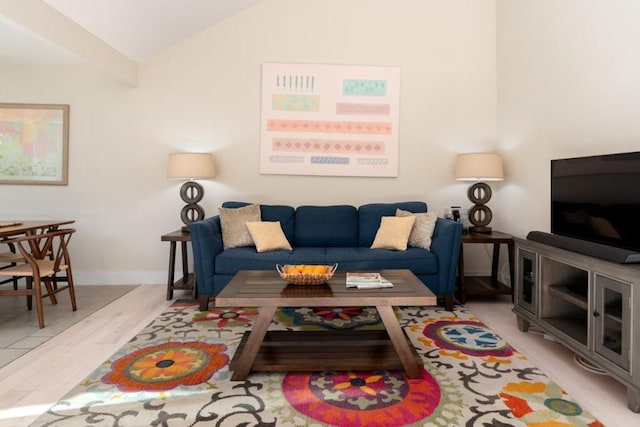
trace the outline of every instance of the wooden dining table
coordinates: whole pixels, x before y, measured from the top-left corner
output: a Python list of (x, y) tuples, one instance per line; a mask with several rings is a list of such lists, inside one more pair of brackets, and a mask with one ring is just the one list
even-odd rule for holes
[[(7, 239), (18, 236), (27, 235), (36, 235), (56, 230), (63, 225), (73, 224), (76, 220), (28, 220), (24, 221), (18, 220), (0, 220), (0, 243)], [(34, 241), (31, 248), (37, 258), (41, 258), (47, 250), (46, 245), (41, 245), (39, 241)], [(12, 253), (16, 249), (9, 243)]]
[(53, 231), (57, 229), (61, 226), (71, 224), (75, 222), (75, 220), (30, 220), (26, 221), (14, 220), (0, 220), (0, 241), (5, 238), (10, 237), (17, 236), (25, 234), (30, 235), (36, 234), (43, 231)]

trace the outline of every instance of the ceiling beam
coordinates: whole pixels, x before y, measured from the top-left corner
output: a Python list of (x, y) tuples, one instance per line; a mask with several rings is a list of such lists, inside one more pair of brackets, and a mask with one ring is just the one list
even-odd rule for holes
[(0, 14), (29, 31), (105, 70), (116, 77), (133, 86), (138, 86), (138, 64), (131, 60), (102, 41), (79, 25), (40, 0), (0, 0)]

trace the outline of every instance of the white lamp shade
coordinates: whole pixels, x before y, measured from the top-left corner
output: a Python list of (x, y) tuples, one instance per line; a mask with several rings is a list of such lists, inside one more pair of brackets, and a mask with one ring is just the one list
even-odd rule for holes
[(457, 155), (456, 160), (454, 174), (455, 179), (459, 180), (478, 181), (497, 181), (505, 179), (500, 155), (491, 153), (466, 153)]
[(205, 179), (214, 178), (216, 174), (215, 160), (213, 154), (209, 153), (171, 153), (169, 155), (167, 177), (173, 179)]

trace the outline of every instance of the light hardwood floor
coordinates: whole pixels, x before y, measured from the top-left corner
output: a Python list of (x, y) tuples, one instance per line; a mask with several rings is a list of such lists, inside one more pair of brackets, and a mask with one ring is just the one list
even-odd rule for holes
[[(171, 302), (165, 300), (166, 292), (165, 286), (140, 286), (11, 363), (0, 369), (0, 426), (26, 426), (83, 379), (94, 369), (166, 308)], [(543, 339), (539, 334), (518, 332), (509, 297), (496, 300), (469, 301), (466, 306), (469, 310), (527, 357), (604, 423), (608, 427), (640, 426), (640, 414), (633, 413), (626, 408), (626, 389), (610, 377), (589, 373), (578, 366), (573, 360), (573, 354), (560, 345)], [(178, 291), (176, 297), (185, 297)]]
[(89, 374), (101, 363), (168, 307), (171, 302), (166, 300), (166, 286), (142, 285), (76, 324), (52, 338), (38, 347), (0, 369), (0, 426), (25, 426), (34, 420)]
[[(64, 291), (57, 294), (58, 304), (54, 305), (47, 299), (43, 302), (44, 308), (45, 328), (40, 329), (38, 324), (37, 311), (35, 307), (30, 311), (26, 309), (26, 296), (3, 296), (0, 300), (0, 368), (41, 345), (53, 337), (132, 290), (135, 286), (104, 286), (76, 286), (77, 311), (72, 311), (69, 292)], [(12, 285), (6, 283), (5, 288)]]

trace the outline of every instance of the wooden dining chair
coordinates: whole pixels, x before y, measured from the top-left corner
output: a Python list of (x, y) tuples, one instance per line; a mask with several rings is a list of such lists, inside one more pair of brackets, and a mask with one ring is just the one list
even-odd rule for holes
[[(9, 251), (5, 252), (0, 252), (0, 270), (8, 268), (17, 265), (17, 263), (24, 262), (24, 259), (20, 253), (16, 253), (15, 244), (9, 244)], [(18, 276), (12, 276), (12, 277), (0, 280), (0, 285), (12, 282), (14, 291), (18, 289)]]
[[(3, 243), (14, 244), (23, 258), (25, 263), (15, 265), (0, 270), (0, 276), (21, 277), (26, 277), (26, 289), (0, 290), (0, 296), (7, 296), (26, 295), (28, 309), (32, 310), (32, 298), (35, 296), (39, 327), (44, 328), (43, 299), (47, 297), (51, 299), (52, 304), (57, 304), (56, 294), (65, 289), (69, 290), (73, 312), (77, 310), (70, 257), (68, 251), (68, 243), (75, 229), (61, 229), (38, 234), (21, 236), (4, 240)], [(66, 286), (58, 286), (58, 282), (66, 282)], [(46, 293), (41, 289), (44, 285)]]

